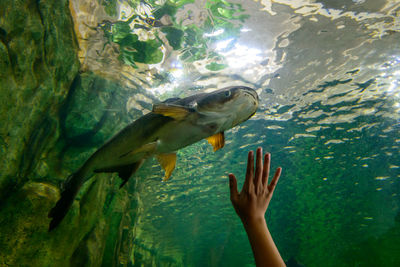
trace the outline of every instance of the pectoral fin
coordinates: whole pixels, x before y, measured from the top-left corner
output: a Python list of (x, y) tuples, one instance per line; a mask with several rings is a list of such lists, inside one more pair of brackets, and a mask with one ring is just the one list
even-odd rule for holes
[(165, 171), (165, 175), (163, 179), (163, 181), (167, 181), (170, 177), (175, 167), (176, 163), (176, 153), (171, 153), (167, 154), (158, 154), (156, 157), (158, 161), (164, 170)]
[(152, 112), (158, 114), (165, 116), (170, 117), (176, 120), (181, 120), (188, 116), (194, 110), (192, 110), (188, 108), (176, 105), (162, 103), (154, 105), (153, 104), (153, 108)]
[(224, 146), (224, 132), (221, 132), (206, 138), (209, 143), (213, 146), (214, 150), (215, 151), (216, 151)]
[(119, 176), (123, 181), (121, 185), (120, 184), (120, 188), (124, 186), (128, 181), (131, 176), (138, 170), (145, 160), (143, 159), (139, 161), (129, 165), (120, 166), (105, 168), (100, 168), (93, 171), (97, 173), (102, 172), (110, 173), (117, 172)]

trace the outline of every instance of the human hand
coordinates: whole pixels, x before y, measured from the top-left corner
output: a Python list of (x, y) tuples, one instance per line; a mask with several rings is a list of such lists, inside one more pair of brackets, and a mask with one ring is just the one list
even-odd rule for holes
[(254, 174), (254, 156), (253, 151), (249, 151), (246, 175), (245, 181), (241, 192), (239, 194), (237, 187), (237, 182), (236, 178), (233, 174), (229, 174), (230, 188), (230, 199), (237, 213), (241, 219), (244, 225), (261, 220), (265, 220), (265, 214), (271, 199), (282, 170), (282, 168), (278, 167), (270, 184), (268, 184), (268, 179), (270, 167), (270, 154), (266, 153), (264, 157), (264, 164), (262, 161), (262, 148), (258, 147), (256, 154), (256, 169)]

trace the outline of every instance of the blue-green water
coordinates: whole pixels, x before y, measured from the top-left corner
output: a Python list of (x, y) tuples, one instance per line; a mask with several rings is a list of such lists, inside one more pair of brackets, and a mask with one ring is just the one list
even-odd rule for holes
[[(213, 75), (199, 81), (192, 71), (201, 69), (186, 62), (182, 68), (185, 76), (177, 78), (177, 91), (183, 94), (206, 89), (236, 83), (251, 85), (258, 90), (261, 100), (260, 108), (256, 116), (241, 126), (226, 133), (227, 145), (221, 150), (213, 153), (207, 142), (198, 143), (178, 152), (178, 164), (172, 180), (166, 184), (158, 182), (162, 174), (156, 162), (148, 163), (138, 175), (136, 196), (140, 204), (134, 229), (135, 248), (151, 259), (143, 262), (169, 262), (174, 266), (251, 266), (253, 262), (251, 250), (244, 231), (230, 203), (228, 195), (227, 172), (233, 172), (243, 179), (247, 151), (260, 146), (271, 152), (273, 168), (282, 166), (283, 173), (267, 215), (267, 221), (279, 249), (285, 260), (308, 266), (395, 266), (399, 264), (400, 235), (399, 206), (400, 173), (399, 94), (400, 65), (399, 4), (394, 2), (352, 1), (284, 1), (255, 3), (247, 0), (242, 6), (250, 17), (243, 22), (239, 37), (217, 41), (215, 47), (226, 45), (225, 40), (233, 43), (224, 47), (226, 68), (218, 72), (206, 72), (201, 75)], [(182, 80), (191, 86), (181, 86)]]
[[(156, 164), (149, 164), (139, 174), (137, 198), (141, 206), (134, 229), (136, 247), (141, 249), (141, 253), (154, 255), (161, 263), (166, 257), (173, 265), (188, 266), (252, 266), (253, 260), (250, 247), (239, 220), (230, 204), (228, 194), (227, 173), (232, 172), (244, 179), (246, 152), (259, 146), (272, 153), (272, 166), (283, 166), (283, 174), (267, 214), (267, 220), (278, 247), (285, 260), (293, 259), (304, 266), (395, 266), (399, 264), (400, 234), (399, 207), (400, 171), (399, 96), (400, 45), (398, 4), (366, 1), (321, 1), (314, 3), (305, 1), (273, 3), (270, 11), (260, 11), (261, 5), (247, 0), (243, 7), (250, 16), (242, 25), (245, 30), (232, 48), (227, 48), (228, 67), (205, 81), (205, 88), (238, 82), (252, 85), (260, 92), (261, 104), (257, 116), (226, 135), (227, 145), (215, 154), (205, 141), (178, 152), (178, 165), (172, 180), (167, 184), (159, 183), (160, 171)], [(188, 92), (187, 88), (178, 85), (179, 91)], [(191, 72), (185, 78), (191, 80)]]
[[(399, 160), (396, 132), (383, 136), (380, 127), (362, 130), (353, 126), (366, 125), (365, 121), (350, 124), (342, 123), (317, 132), (307, 137), (300, 137), (289, 142), (294, 133), (305, 132), (306, 127), (299, 127), (297, 122), (281, 122), (273, 124), (283, 128), (278, 130), (265, 129), (273, 122), (254, 120), (242, 127), (235, 133), (228, 133), (227, 138), (231, 143), (214, 155), (206, 143), (195, 145), (178, 154), (180, 158), (173, 180), (167, 185), (158, 183), (161, 173), (156, 165), (152, 166), (153, 175), (145, 179), (149, 172), (144, 169), (140, 175), (138, 198), (143, 209), (138, 215), (138, 223), (136, 227), (136, 245), (158, 256), (169, 256), (175, 264), (201, 266), (242, 266), (253, 263), (251, 251), (239, 220), (230, 205), (226, 174), (231, 171), (241, 176), (243, 181), (247, 150), (260, 145), (272, 153), (272, 167), (283, 166), (283, 174), (267, 215), (267, 221), (284, 259), (295, 258), (306, 266), (334, 265), (343, 266), (395, 266), (399, 259), (397, 255), (399, 231), (398, 199), (399, 181), (399, 172), (395, 165)], [(349, 139), (348, 143), (333, 143), (332, 140)], [(256, 133), (263, 133), (266, 138), (261, 138)], [(393, 146), (385, 147), (389, 139)], [(153, 240), (148, 242), (149, 234)]]
[[(247, 152), (260, 146), (272, 153), (272, 168), (282, 166), (283, 172), (266, 215), (268, 225), (278, 248), (288, 266), (400, 266), (400, 2), (387, 0), (311, 1), (307, 0), (215, 1), (94, 1), (72, 0), (64, 8), (70, 12), (74, 29), (65, 30), (75, 36), (70, 46), (75, 46), (80, 73), (68, 83), (65, 93), (54, 90), (53, 95), (62, 98), (58, 106), (37, 111), (39, 115), (52, 114), (36, 130), (20, 143), (10, 141), (15, 132), (28, 127), (17, 118), (6, 118), (11, 130), (3, 131), (0, 141), (2, 155), (10, 155), (3, 166), (20, 166), (17, 172), (10, 174), (8, 168), (3, 168), (1, 199), (8, 199), (2, 212), (7, 215), (14, 205), (13, 198), (4, 193), (21, 188), (29, 181), (58, 184), (79, 167), (102, 143), (129, 123), (150, 111), (153, 104), (171, 97), (181, 97), (235, 85), (254, 87), (260, 98), (259, 110), (250, 120), (225, 133), (225, 147), (215, 152), (205, 140), (178, 151), (177, 166), (169, 182), (162, 182), (163, 172), (155, 159), (148, 160), (122, 190), (118, 189), (119, 179), (114, 175), (93, 176), (87, 184), (61, 230), (47, 235), (47, 222), (34, 220), (18, 230), (0, 228), (0, 234), (16, 232), (23, 242), (0, 241), (0, 250), (32, 261), (32, 266), (44, 266), (40, 258), (56, 259), (69, 266), (254, 266), (253, 255), (244, 230), (229, 200), (228, 173), (234, 173), (243, 185)], [(0, 39), (10, 52), (16, 46), (10, 40), (22, 32), (9, 30), (1, 24)], [(1, 253), (0, 264), (18, 265), (18, 260)], [(46, 107), (59, 100), (45, 98), (47, 102), (32, 100), (32, 105)], [(8, 151), (19, 145), (24, 147), (21, 160)], [(96, 218), (85, 216), (94, 210), (91, 199), (98, 199)], [(18, 217), (3, 217), (19, 227)], [(40, 210), (41, 218), (45, 216), (52, 202)], [(71, 249), (59, 250), (62, 243), (71, 242)], [(55, 71), (55, 81), (68, 78)], [(53, 56), (52, 50), (46, 49), (45, 57)], [(45, 138), (47, 145), (40, 145), (39, 138)], [(27, 250), (22, 244), (26, 239), (29, 245)], [(42, 23), (47, 14), (40, 12)], [(10, 55), (11, 66), (17, 61)], [(33, 204), (32, 213), (39, 214)]]

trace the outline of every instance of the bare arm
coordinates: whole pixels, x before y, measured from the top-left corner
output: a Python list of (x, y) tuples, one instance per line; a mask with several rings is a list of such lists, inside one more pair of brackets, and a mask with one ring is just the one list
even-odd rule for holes
[(272, 238), (267, 226), (264, 216), (281, 173), (281, 168), (277, 169), (271, 182), (268, 186), (268, 180), (270, 164), (270, 153), (264, 155), (264, 164), (262, 161), (262, 148), (257, 148), (256, 169), (254, 174), (254, 156), (253, 151), (249, 151), (246, 178), (241, 192), (239, 193), (237, 189), (237, 182), (236, 178), (233, 174), (229, 174), (231, 200), (233, 205), (243, 224), (248, 236), (254, 255), (257, 267), (266, 266), (286, 266)]

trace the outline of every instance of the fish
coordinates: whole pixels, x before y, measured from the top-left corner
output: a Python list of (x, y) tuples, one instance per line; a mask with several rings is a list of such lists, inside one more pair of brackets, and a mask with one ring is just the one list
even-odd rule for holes
[(224, 132), (244, 122), (254, 115), (258, 107), (259, 99), (257, 92), (253, 89), (245, 86), (233, 86), (206, 93), (201, 93), (183, 98), (171, 98), (153, 105), (152, 111), (129, 124), (91, 155), (78, 170), (67, 178), (63, 185), (60, 198), (47, 216), (52, 219), (49, 225), (49, 232), (57, 227), (66, 215), (82, 185), (88, 177), (94, 173), (117, 173), (122, 180), (120, 188), (125, 185), (133, 174), (139, 169), (146, 159), (155, 156), (165, 172), (163, 180), (167, 182), (175, 168), (176, 160), (176, 152), (180, 149), (205, 139), (213, 146), (213, 150), (216, 151), (224, 146), (225, 140)]

